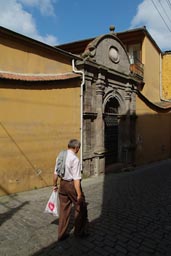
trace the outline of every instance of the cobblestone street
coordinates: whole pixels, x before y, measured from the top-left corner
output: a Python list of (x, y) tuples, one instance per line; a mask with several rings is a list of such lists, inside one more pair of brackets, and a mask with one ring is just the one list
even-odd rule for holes
[(50, 256), (108, 256), (112, 255), (121, 256), (171, 256), (171, 160), (167, 160), (137, 168), (133, 171), (120, 173), (113, 173), (83, 180), (83, 188), (87, 199), (90, 225), (90, 236), (84, 239), (78, 239), (71, 235), (67, 240), (57, 243), (57, 233), (58, 221), (55, 217), (44, 213), (45, 207), (52, 190), (52, 187), (45, 188), (13, 195), (0, 197), (0, 256), (35, 256), (39, 255)]

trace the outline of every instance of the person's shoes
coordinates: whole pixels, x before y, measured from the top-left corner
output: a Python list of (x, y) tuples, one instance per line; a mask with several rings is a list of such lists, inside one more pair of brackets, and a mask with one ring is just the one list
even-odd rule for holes
[(58, 242), (61, 241), (62, 241), (66, 240), (69, 236), (69, 234), (64, 234), (62, 237), (58, 238)]

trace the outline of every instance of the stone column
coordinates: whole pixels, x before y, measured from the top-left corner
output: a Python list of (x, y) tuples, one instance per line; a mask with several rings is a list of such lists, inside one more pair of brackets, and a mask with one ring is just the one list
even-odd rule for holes
[(126, 120), (125, 127), (125, 135), (124, 152), (125, 158), (124, 160), (126, 164), (129, 164), (130, 162), (131, 157), (132, 159), (131, 154), (131, 134), (130, 127), (131, 129), (130, 120), (130, 114), (131, 100), (131, 96), (132, 92), (130, 87), (128, 83), (127, 86), (127, 87), (125, 91), (125, 97), (126, 113), (126, 118), (125, 122)]
[(96, 157), (95, 158), (95, 175), (97, 175), (105, 171), (105, 162), (104, 155), (105, 151), (104, 144), (104, 130), (103, 111), (103, 101), (104, 91), (105, 85), (104, 80), (101, 74), (100, 73), (98, 79), (96, 82), (96, 109), (97, 115), (95, 129), (95, 144), (94, 153)]

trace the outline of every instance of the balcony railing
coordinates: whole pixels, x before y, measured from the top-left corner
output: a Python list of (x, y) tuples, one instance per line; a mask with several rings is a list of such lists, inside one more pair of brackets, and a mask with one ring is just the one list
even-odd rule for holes
[(136, 75), (143, 79), (144, 75), (144, 65), (141, 61), (136, 58), (132, 59), (131, 60), (130, 71)]

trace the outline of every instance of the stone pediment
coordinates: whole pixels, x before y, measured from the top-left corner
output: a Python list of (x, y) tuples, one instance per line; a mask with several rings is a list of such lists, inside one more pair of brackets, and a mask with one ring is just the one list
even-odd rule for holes
[(100, 36), (95, 39), (90, 43), (88, 45), (86, 49), (82, 55), (82, 57), (91, 61), (95, 62), (100, 65), (104, 66), (107, 68), (117, 71), (121, 73), (128, 74), (130, 73), (130, 63), (128, 55), (124, 46), (120, 40), (115, 34), (114, 32), (112, 33)]

